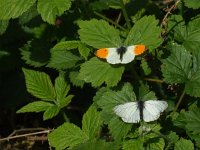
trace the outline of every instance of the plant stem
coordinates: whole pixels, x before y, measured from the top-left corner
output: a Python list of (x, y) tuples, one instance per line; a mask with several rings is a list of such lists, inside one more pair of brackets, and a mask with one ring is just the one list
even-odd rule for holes
[(161, 83), (165, 82), (163, 80), (151, 78), (144, 78), (144, 80), (154, 82)]
[(185, 87), (184, 89), (178, 101), (178, 102), (175, 107), (173, 111), (173, 116), (174, 114), (177, 110), (179, 106), (182, 101), (185, 94)]
[(63, 112), (63, 117), (65, 121), (65, 122), (69, 122), (69, 120), (65, 112), (63, 110), (62, 114)]
[(113, 24), (119, 28), (127, 32), (128, 32), (126, 28), (125, 30), (125, 28), (121, 26), (117, 23), (112, 20), (97, 12), (94, 12), (94, 14), (107, 21)]
[(126, 10), (125, 7), (123, 0), (121, 0), (121, 7), (125, 20), (127, 24), (128, 29), (130, 30), (131, 29), (131, 25), (130, 20), (129, 18)]

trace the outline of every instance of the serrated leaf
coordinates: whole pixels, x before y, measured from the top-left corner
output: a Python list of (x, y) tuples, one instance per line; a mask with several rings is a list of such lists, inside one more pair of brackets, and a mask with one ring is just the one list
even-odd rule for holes
[(85, 60), (87, 60), (89, 53), (91, 49), (89, 48), (84, 44), (80, 43), (78, 47), (79, 52), (82, 57), (84, 57)]
[(63, 41), (58, 43), (51, 49), (58, 50), (69, 50), (78, 48), (78, 47), (80, 43), (80, 41)]
[(73, 67), (80, 59), (81, 61), (81, 58), (73, 54), (69, 51), (65, 50), (51, 49), (51, 58), (48, 65), (47, 66), (51, 68), (60, 69), (65, 69)]
[(49, 101), (53, 101), (55, 98), (55, 93), (54, 88), (52, 84), (49, 76), (45, 73), (37, 71), (35, 71), (23, 68), (23, 71), (25, 75), (26, 86), (29, 93), (30, 93), (34, 96), (43, 100)]
[(146, 148), (146, 150), (163, 150), (165, 146), (165, 143), (163, 138), (157, 138), (155, 139), (151, 139), (148, 144)]
[(186, 7), (187, 6), (189, 8), (197, 9), (200, 8), (200, 1), (198, 0), (183, 0)]
[(54, 104), (48, 102), (40, 101), (35, 101), (37, 102), (33, 102), (26, 105), (21, 108), (17, 111), (17, 113), (21, 113), (32, 112), (39, 112), (44, 111), (50, 107), (54, 105)]
[(93, 58), (88, 61), (82, 64), (81, 66), (80, 73), (78, 77), (79, 78), (82, 80), (83, 80), (88, 83), (91, 83), (93, 87), (97, 87), (101, 85), (105, 82), (107, 85), (108, 86), (113, 86), (117, 85), (117, 84), (121, 78), (122, 74), (124, 70), (124, 67), (122, 66), (115, 66), (115, 67), (105, 62), (101, 61), (100, 60), (96, 58)]
[(9, 22), (8, 20), (0, 20), (0, 35), (2, 35), (6, 30), (8, 26)]
[(174, 43), (171, 47), (171, 55), (166, 59), (164, 61), (162, 69), (163, 74), (164, 78), (164, 80), (168, 83), (183, 83), (187, 81), (189, 77), (190, 72), (192, 63), (191, 60), (191, 56), (189, 52), (185, 50), (186, 49), (182, 46), (175, 44)]
[(57, 148), (55, 149), (60, 149), (71, 148), (79, 144), (83, 143), (88, 140), (88, 138), (86, 134), (78, 127), (75, 125), (71, 123), (64, 123), (64, 124), (60, 126), (48, 135), (48, 138), (51, 146)]
[(48, 63), (49, 58), (50, 56), (49, 47), (44, 44), (44, 41), (35, 40), (33, 41), (28, 41), (27, 44), (26, 44), (21, 48), (20, 49), (22, 57), (21, 58), (28, 64), (35, 67), (39, 67), (43, 66)]
[(175, 132), (170, 131), (169, 135), (166, 136), (170, 139), (170, 141), (174, 143), (178, 141), (179, 137)]
[(68, 96), (59, 101), (59, 107), (62, 108), (67, 106), (71, 101), (71, 99), (75, 96), (73, 95), (68, 95)]
[(65, 81), (65, 79), (63, 75), (61, 75), (55, 79), (55, 87), (56, 95), (56, 99), (58, 102), (59, 104), (59, 100), (60, 101), (65, 98), (68, 93), (68, 92), (70, 89), (70, 85), (66, 83), (68, 82)]
[(80, 29), (78, 32), (80, 36), (81, 41), (95, 48), (112, 47), (118, 47), (122, 45), (122, 42), (120, 38), (119, 33), (114, 27), (109, 25), (107, 21), (93, 19), (89, 21), (79, 21), (78, 24), (80, 28)]
[(94, 141), (89, 141), (82, 144), (77, 145), (76, 147), (72, 148), (72, 150), (116, 150), (120, 149), (120, 147), (118, 143), (114, 142), (106, 142), (102, 140), (97, 140), (99, 141), (95, 140), (92, 140)]
[(123, 144), (123, 145), (122, 149), (125, 150), (144, 150), (143, 143), (143, 141), (139, 139), (130, 139), (132, 140), (125, 141)]
[[(144, 17), (137, 21), (130, 31), (126, 40), (125, 41), (125, 45), (129, 45), (142, 44), (146, 45), (150, 50), (152, 50), (156, 48), (161, 44), (162, 40), (160, 37), (161, 32), (161, 28), (158, 25), (158, 20), (156, 20), (154, 16), (144, 16)], [(149, 30), (150, 29), (152, 30)]]
[(0, 19), (8, 20), (12, 18), (16, 18), (18, 17), (28, 10), (36, 1), (37, 0), (0, 0)]
[(148, 65), (148, 64), (145, 59), (142, 59), (141, 64), (142, 69), (144, 72), (144, 73), (146, 76), (150, 74), (151, 73), (151, 69)]
[(52, 105), (54, 106), (48, 107), (48, 109), (44, 112), (43, 116), (43, 120), (47, 120), (53, 118), (54, 117), (59, 113), (60, 109), (57, 105)]
[(182, 44), (186, 49), (186, 50), (190, 51), (194, 51), (199, 48), (200, 44), (200, 31), (198, 27), (200, 26), (200, 18), (196, 18), (196, 19), (191, 20), (188, 24), (187, 26), (183, 25), (184, 24), (178, 25), (175, 29), (175, 38), (178, 42), (182, 43)]
[(38, 0), (38, 3), (37, 8), (39, 13), (40, 13), (43, 20), (46, 21), (51, 24), (55, 24), (56, 17), (62, 15), (67, 9), (68, 11), (71, 6), (71, 0), (53, 0), (49, 1), (45, 0)]
[(84, 115), (82, 121), (82, 131), (86, 133), (85, 134), (89, 137), (90, 140), (94, 139), (96, 139), (94, 138), (99, 136), (100, 129), (100, 125), (101, 127), (102, 121), (100, 115), (100, 114), (101, 113), (97, 112), (96, 107), (93, 106), (92, 105)]
[(194, 150), (194, 146), (192, 142), (189, 140), (187, 140), (182, 138), (177, 142), (176, 142), (174, 150)]
[(70, 72), (69, 76), (70, 80), (74, 86), (80, 87), (83, 88), (84, 82), (84, 81), (78, 78), (79, 72), (73, 71), (74, 72)]

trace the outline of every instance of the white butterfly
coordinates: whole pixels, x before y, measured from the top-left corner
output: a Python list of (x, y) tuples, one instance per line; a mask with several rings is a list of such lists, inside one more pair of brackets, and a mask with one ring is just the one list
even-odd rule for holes
[(142, 120), (143, 120), (146, 122), (148, 122), (156, 120), (160, 117), (160, 113), (164, 111), (168, 106), (167, 102), (165, 101), (152, 100), (148, 100), (148, 101), (126, 102), (128, 103), (121, 104), (114, 107), (114, 112), (120, 117), (121, 117), (124, 122), (129, 123), (136, 123)]
[(108, 63), (113, 64), (117, 64), (122, 63), (120, 64), (125, 64), (129, 63), (134, 60), (135, 56), (139, 55), (145, 52), (146, 48), (145, 49), (145, 45), (131, 45), (133, 46), (129, 46), (127, 47), (123, 46), (116, 48), (102, 48), (97, 50), (96, 52), (96, 56), (100, 58), (106, 59)]

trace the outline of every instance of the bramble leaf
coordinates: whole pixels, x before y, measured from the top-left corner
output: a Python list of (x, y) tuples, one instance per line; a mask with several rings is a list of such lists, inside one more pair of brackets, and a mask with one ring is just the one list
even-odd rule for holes
[(84, 115), (82, 121), (82, 131), (86, 133), (90, 140), (95, 139), (95, 137), (97, 137), (100, 131), (100, 126), (102, 122), (100, 115), (100, 111), (99, 113), (96, 109), (97, 108), (93, 106), (92, 105)]
[(60, 109), (57, 105), (55, 105), (48, 107), (48, 109), (44, 112), (43, 116), (43, 120), (47, 120), (53, 118), (54, 117), (59, 113)]
[(200, 8), (200, 1), (198, 0), (183, 0), (186, 7), (187, 6), (189, 8), (197, 9)]
[(16, 18), (18, 17), (28, 10), (36, 1), (37, 0), (0, 0), (0, 19), (7, 20), (11, 19), (12, 18)]
[(144, 150), (143, 143), (143, 141), (139, 139), (135, 140), (137, 139), (130, 139), (132, 140), (128, 140), (123, 143), (123, 148), (121, 149), (126, 150), (134, 150), (132, 149), (140, 150)]
[(78, 32), (80, 36), (81, 41), (95, 48), (114, 47), (118, 47), (122, 45), (122, 42), (120, 38), (118, 30), (113, 27), (114, 26), (109, 25), (106, 21), (102, 20), (99, 20), (93, 19), (89, 21), (79, 21), (78, 24), (80, 28)]
[(88, 83), (91, 83), (93, 87), (97, 87), (101, 85), (105, 82), (107, 85), (108, 86), (113, 86), (117, 85), (117, 84), (121, 78), (122, 74), (124, 70), (124, 67), (122, 66), (115, 66), (115, 67), (105, 62), (101, 61), (100, 60), (96, 58), (93, 58), (88, 61), (87, 61), (81, 65), (80, 74), (77, 76), (82, 80), (83, 80)]
[(43, 0), (38, 0), (38, 3), (37, 8), (39, 13), (40, 13), (43, 20), (46, 21), (51, 24), (55, 24), (55, 21), (57, 16), (61, 16), (64, 12), (64, 11), (69, 10), (69, 9), (71, 6), (71, 0), (53, 0), (49, 1)]
[(48, 135), (48, 138), (51, 146), (57, 148), (55, 149), (60, 149), (71, 148), (79, 144), (83, 143), (88, 140), (89, 137), (78, 127), (75, 125), (71, 123), (64, 123), (64, 124), (60, 126)]
[(70, 80), (74, 86), (81, 87), (82, 88), (84, 84), (84, 81), (79, 79), (78, 77), (79, 73), (80, 72), (73, 71), (74, 72), (70, 72), (69, 76)]
[(181, 138), (181, 139), (176, 142), (174, 150), (194, 150), (194, 146), (192, 142), (192, 141)]
[(126, 40), (125, 41), (125, 45), (129, 45), (142, 44), (146, 45), (148, 48), (148, 49), (152, 50), (156, 48), (161, 44), (162, 40), (160, 37), (161, 32), (161, 28), (158, 25), (158, 20), (156, 20), (154, 16), (146, 16), (137, 21), (130, 31)]
[(32, 94), (34, 96), (43, 100), (48, 101), (52, 101), (54, 100), (56, 96), (55, 93), (54, 88), (51, 81), (49, 76), (45, 73), (37, 71), (31, 70), (30, 70), (23, 68), (23, 71), (25, 75), (26, 85), (28, 92)]
[(26, 105), (21, 108), (17, 111), (17, 113), (21, 113), (32, 112), (39, 112), (44, 111), (50, 107), (55, 105), (53, 104), (48, 102), (40, 101), (35, 101), (37, 102), (33, 102)]

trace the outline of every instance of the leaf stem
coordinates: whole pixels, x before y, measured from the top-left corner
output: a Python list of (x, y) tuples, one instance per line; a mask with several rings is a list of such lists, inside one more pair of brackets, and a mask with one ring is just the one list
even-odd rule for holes
[(122, 12), (124, 16), (125, 20), (127, 24), (128, 29), (130, 30), (131, 29), (131, 25), (130, 20), (127, 13), (123, 0), (119, 0), (121, 1), (121, 6)]
[(163, 80), (152, 78), (144, 78), (144, 80), (154, 82), (161, 83), (165, 82)]
[(128, 32), (127, 29), (121, 26), (117, 23), (110, 19), (99, 13), (95, 11), (94, 14), (107, 21), (111, 23), (112, 24), (113, 24), (122, 30), (125, 30), (123, 31)]
[(63, 119), (64, 117), (65, 122), (69, 122), (69, 119), (64, 111), (62, 113), (63, 115)]
[(173, 116), (174, 114), (177, 110), (179, 106), (182, 101), (185, 94), (185, 87), (184, 89), (178, 101), (178, 102), (175, 107), (173, 111)]

